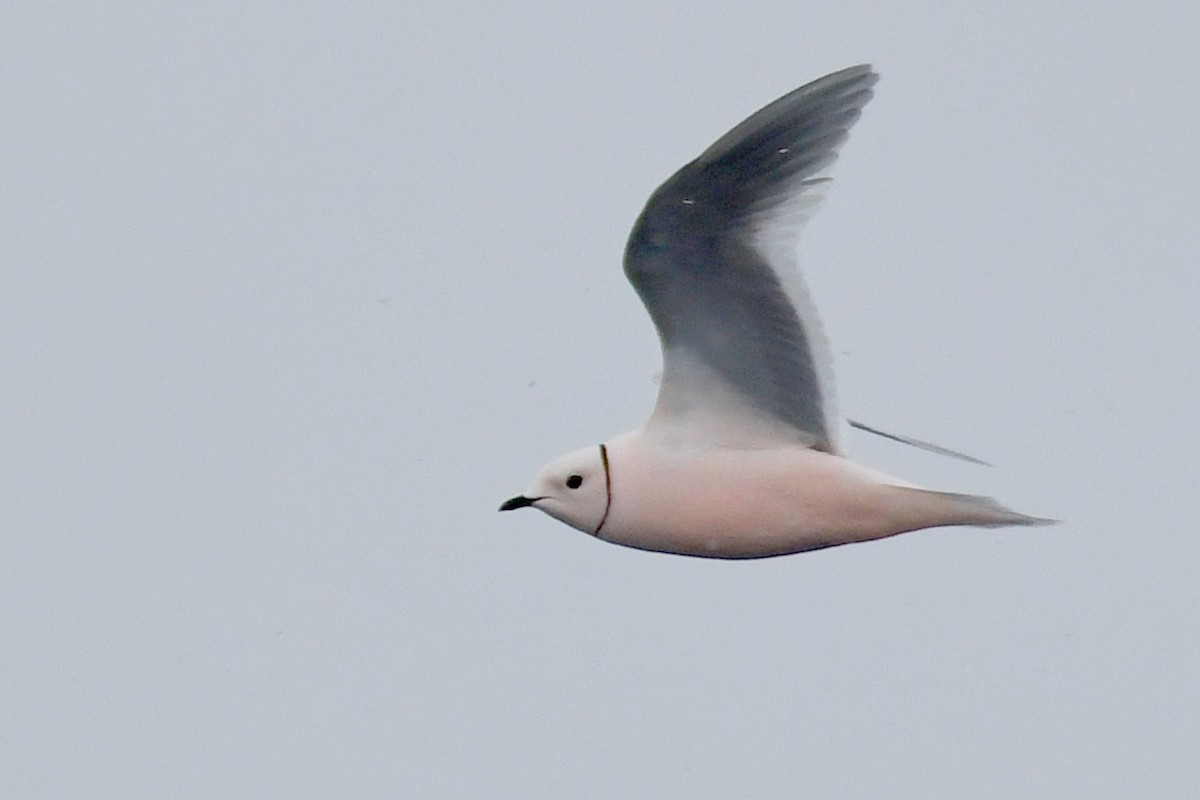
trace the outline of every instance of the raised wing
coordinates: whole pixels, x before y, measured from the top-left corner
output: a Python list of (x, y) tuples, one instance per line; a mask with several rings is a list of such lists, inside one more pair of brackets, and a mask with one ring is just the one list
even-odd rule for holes
[(791, 92), (740, 123), (655, 191), (632, 230), (625, 254), (625, 271), (655, 323), (663, 348), (663, 378), (656, 407), (648, 426), (671, 426), (690, 438), (725, 444), (756, 446), (788, 440), (836, 453), (838, 428), (827, 345), (797, 268), (794, 253), (799, 226), (815, 209), (824, 175), (871, 94), (877, 75), (865, 64), (834, 73)]

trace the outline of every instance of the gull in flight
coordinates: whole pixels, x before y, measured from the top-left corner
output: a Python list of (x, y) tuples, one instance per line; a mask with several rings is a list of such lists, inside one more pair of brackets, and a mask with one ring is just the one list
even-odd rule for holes
[(654, 411), (641, 428), (560, 457), (541, 469), (528, 491), (503, 503), (501, 511), (532, 507), (597, 538), (634, 548), (693, 556), (736, 559), (776, 556), (886, 537), (929, 527), (1039, 525), (1054, 522), (1012, 511), (991, 498), (923, 489), (859, 465), (842, 456), (828, 349), (794, 257), (798, 227), (814, 211), (829, 168), (871, 94), (878, 76), (865, 64), (833, 73), (783, 96), (733, 128), (654, 191), (633, 228), (624, 257), (625, 272), (651, 316), (662, 344), (663, 374)]

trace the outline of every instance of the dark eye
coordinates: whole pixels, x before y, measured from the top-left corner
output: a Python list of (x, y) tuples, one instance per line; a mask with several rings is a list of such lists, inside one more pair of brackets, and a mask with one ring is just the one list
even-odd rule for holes
[(566, 486), (570, 489), (577, 489), (582, 485), (583, 477), (577, 474), (573, 474), (568, 477), (566, 481)]

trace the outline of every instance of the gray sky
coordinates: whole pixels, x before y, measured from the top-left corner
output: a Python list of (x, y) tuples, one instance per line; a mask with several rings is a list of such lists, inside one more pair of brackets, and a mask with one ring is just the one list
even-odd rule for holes
[[(5, 520), (0, 575), (0, 793), (7, 797), (1188, 798), (1200, 783), (1200, 538), (1195, 527), (1200, 121), (1196, 3), (1014, 3), (824, 4), (754, 1), (744, 3), (316, 4), (242, 2), (199, 5), (6, 3), (0, 11), (0, 519)], [(989, 493), (1020, 510), (1066, 520), (1053, 529), (941, 530), (765, 562), (721, 563), (649, 554), (602, 544), (536, 513), (496, 514), (548, 458), (638, 425), (653, 405), (658, 342), (618, 263), (629, 227), (652, 188), (744, 116), (800, 83), (865, 60), (884, 75), (836, 170), (837, 184), (805, 235), (801, 257), (836, 353), (842, 408), (867, 422), (977, 454), (998, 465), (984, 470), (854, 433), (848, 441), (859, 461), (937, 488)]]

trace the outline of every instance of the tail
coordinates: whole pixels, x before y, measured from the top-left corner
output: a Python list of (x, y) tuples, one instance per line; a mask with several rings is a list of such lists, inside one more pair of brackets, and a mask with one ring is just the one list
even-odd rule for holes
[(1057, 524), (1060, 520), (1026, 515), (1009, 509), (991, 497), (924, 490), (915, 488), (897, 487), (920, 496), (912, 498), (917, 501), (916, 505), (923, 506), (926, 514), (939, 520), (926, 526), (966, 525), (984, 527), (1025, 526), (1037, 526)]

